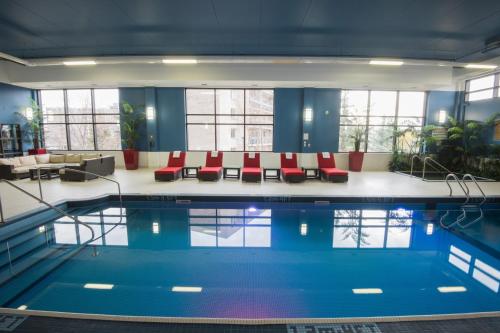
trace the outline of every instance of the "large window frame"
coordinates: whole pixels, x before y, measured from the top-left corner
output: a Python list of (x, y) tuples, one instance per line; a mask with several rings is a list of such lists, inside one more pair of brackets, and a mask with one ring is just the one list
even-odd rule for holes
[[(272, 152), (274, 144), (272, 140), (270, 150), (249, 150), (247, 146), (247, 126), (271, 126), (274, 134), (275, 113), (274, 106), (274, 89), (252, 88), (186, 88), (184, 91), (186, 110), (185, 114), (186, 138), (186, 146), (189, 151), (206, 151), (206, 149), (189, 149), (189, 135), (188, 131), (189, 125), (203, 125), (214, 126), (214, 150), (234, 152)], [(273, 111), (271, 115), (247, 113), (247, 91), (254, 91), (256, 90), (266, 90), (273, 91)], [(217, 114), (217, 91), (220, 90), (243, 91), (243, 113), (227, 114)], [(232, 125), (243, 126), (243, 150), (229, 150), (219, 149), (218, 134), (217, 130), (219, 126), (227, 126)], [(189, 113), (187, 99), (188, 90), (213, 90), (213, 113)], [(268, 117), (273, 119), (271, 123), (257, 123), (247, 122), (247, 116), (255, 116), (264, 118)], [(217, 121), (217, 117), (227, 117), (230, 116), (243, 117), (243, 122), (226, 122), (222, 123)], [(208, 116), (213, 117), (213, 122), (203, 122), (189, 121), (189, 116)]]
[[(56, 125), (62, 125), (65, 127), (66, 135), (66, 149), (62, 148), (55, 148), (52, 150), (69, 151), (122, 151), (121, 132), (120, 110), (116, 113), (100, 113), (96, 112), (96, 107), (95, 90), (115, 90), (119, 91), (118, 88), (72, 88), (70, 89), (44, 89), (36, 91), (39, 104), (43, 111), (43, 104), (42, 91), (62, 91), (63, 95), (63, 101), (64, 109), (63, 113), (59, 113), (43, 114), (43, 118), (41, 126), (42, 141), (45, 147), (45, 126)], [(118, 149), (99, 149), (99, 145), (97, 131), (98, 125), (119, 125), (120, 141)], [(71, 146), (71, 125), (91, 125), (93, 138), (92, 139), (93, 149), (73, 149)], [(73, 113), (69, 112), (68, 95), (68, 91), (74, 91), (76, 90), (86, 90), (90, 91), (91, 103), (91, 113)], [(104, 116), (118, 116), (118, 121), (116, 122), (97, 121), (97, 118)], [(90, 116), (91, 120), (90, 122), (80, 122), (70, 121), (71, 117), (77, 117)], [(45, 119), (49, 117), (63, 118), (65, 122), (46, 122)]]
[[(465, 81), (465, 91), (464, 98), (465, 102), (472, 102), (488, 100), (500, 97), (500, 72), (494, 72), (496, 73), (491, 73), (472, 78)], [(471, 90), (471, 81), (473, 81), (486, 78), (492, 76), (493, 76), (493, 85), (483, 88)], [(479, 98), (470, 100), (470, 96), (473, 96), (485, 92), (492, 90), (492, 97)]]
[[(425, 124), (426, 118), (425, 112), (427, 103), (428, 95), (429, 94), (425, 91), (397, 90), (383, 89), (342, 89), (341, 93), (349, 91), (363, 92), (367, 92), (366, 114), (353, 116), (351, 115), (343, 115), (342, 112), (343, 107), (341, 101), (339, 125), (339, 138), (341, 134), (341, 127), (360, 127), (364, 128), (363, 142), (359, 151), (373, 153), (389, 153), (393, 151), (397, 143), (397, 137), (392, 137), (391, 149), (386, 151), (369, 151), (368, 149), (370, 130), (371, 127), (390, 127), (394, 130), (405, 127), (409, 127), (409, 125), (400, 124), (400, 118), (408, 119), (410, 118), (417, 119), (421, 119), (420, 124), (414, 126), (423, 128)], [(371, 114), (372, 102), (372, 92), (396, 92), (395, 107), (395, 111), (394, 116), (373, 115)], [(401, 93), (424, 93), (421, 116), (400, 116), (400, 97)], [(349, 124), (345, 123), (341, 120), (349, 117), (353, 117), (366, 118), (364, 123), (360, 124)], [(393, 119), (393, 124), (381, 124), (371, 123), (371, 118), (376, 118)], [(348, 150), (341, 150), (340, 143), (340, 137), (339, 140), (339, 152), (348, 152)]]

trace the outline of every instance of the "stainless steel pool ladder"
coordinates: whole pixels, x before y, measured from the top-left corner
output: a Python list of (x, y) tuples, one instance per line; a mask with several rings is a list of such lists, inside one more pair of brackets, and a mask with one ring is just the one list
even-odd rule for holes
[(439, 167), (441, 170), (446, 172), (450, 174), (451, 173), (453, 173), (447, 168), (438, 162), (434, 159), (428, 156), (426, 157), (422, 160), (421, 156), (417, 154), (414, 154), (411, 159), (410, 176), (413, 176), (415, 158), (423, 162), (422, 176), (422, 180), (425, 180), (425, 176), (427, 168), (427, 164), (428, 165), (436, 170), (440, 170), (436, 167)]
[[(484, 213), (481, 206), (486, 202), (487, 198), (484, 192), (480, 186), (477, 182), (475, 177), (470, 174), (465, 174), (462, 178), (462, 180), (459, 179), (455, 173), (451, 173), (447, 175), (445, 180), (447, 185), (449, 188), (449, 196), (453, 196), (453, 190), (449, 182), (451, 179), (455, 180), (465, 194), (466, 198), (465, 202), (461, 205), (461, 209), (462, 213), (456, 218), (454, 222), (447, 224), (444, 223), (450, 213), (449, 209), (440, 219), (440, 224), (442, 228), (448, 229), (456, 225), (462, 228), (466, 228), (482, 219), (484, 217)], [(466, 182), (467, 179), (474, 182), (477, 188), (481, 192), (482, 200), (477, 204), (468, 204), (471, 199), (470, 190)], [(464, 224), (461, 223), (467, 219), (467, 211), (474, 210), (479, 211), (480, 215), (471, 221)]]

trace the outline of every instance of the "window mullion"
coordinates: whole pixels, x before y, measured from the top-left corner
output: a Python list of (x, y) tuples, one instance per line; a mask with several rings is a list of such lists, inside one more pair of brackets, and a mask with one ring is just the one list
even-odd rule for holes
[(98, 147), (96, 131), (96, 126), (95, 107), (95, 100), (94, 89), (91, 89), (91, 106), (92, 120), (93, 136), (94, 150), (98, 150)]
[(72, 151), (71, 146), (70, 134), (69, 117), (68, 106), (67, 91), (65, 88), (63, 91), (64, 101), (64, 105), (65, 121), (66, 131), (67, 147), (68, 151)]
[(367, 108), (366, 119), (365, 138), (364, 152), (367, 152), (368, 144), (369, 127), (370, 109), (371, 99), (371, 95), (372, 91), (370, 89), (368, 92)]

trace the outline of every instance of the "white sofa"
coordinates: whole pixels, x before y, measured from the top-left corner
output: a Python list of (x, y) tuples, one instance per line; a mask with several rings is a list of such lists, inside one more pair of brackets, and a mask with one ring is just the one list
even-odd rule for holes
[(35, 168), (55, 166), (79, 166), (83, 160), (99, 158), (101, 154), (93, 153), (87, 154), (50, 154), (34, 155), (6, 158), (0, 158), (0, 179), (9, 179), (11, 180), (29, 177), (29, 170)]

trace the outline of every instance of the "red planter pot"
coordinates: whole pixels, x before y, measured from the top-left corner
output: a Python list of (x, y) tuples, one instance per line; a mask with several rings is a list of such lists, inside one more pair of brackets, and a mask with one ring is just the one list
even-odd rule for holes
[(124, 149), (123, 152), (126, 170), (134, 170), (138, 169), (139, 165), (139, 151), (135, 149)]
[(47, 152), (48, 151), (44, 148), (40, 148), (36, 149), (28, 149), (28, 155), (33, 155), (46, 154)]
[(352, 171), (360, 172), (362, 169), (363, 164), (364, 152), (349, 152), (349, 170)]

